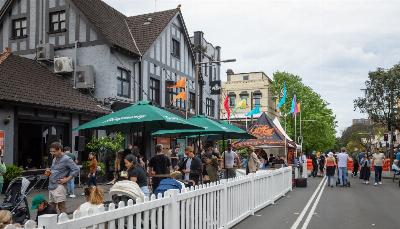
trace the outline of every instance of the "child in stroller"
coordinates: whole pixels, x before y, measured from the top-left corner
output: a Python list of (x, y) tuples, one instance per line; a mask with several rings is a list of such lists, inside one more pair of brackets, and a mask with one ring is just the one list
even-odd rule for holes
[[(37, 176), (30, 176), (26, 177), (19, 177), (12, 180), (9, 185), (5, 193), (4, 201), (0, 205), (0, 210), (8, 210), (12, 213), (13, 217), (13, 222), (21, 224), (30, 219), (29, 205), (28, 204), (27, 196), (40, 180)], [(34, 183), (31, 181), (37, 181)]]

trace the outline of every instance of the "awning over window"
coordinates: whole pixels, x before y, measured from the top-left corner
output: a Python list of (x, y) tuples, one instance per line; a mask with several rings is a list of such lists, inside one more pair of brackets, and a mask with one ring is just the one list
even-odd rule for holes
[(246, 91), (243, 91), (238, 95), (243, 96), (247, 96), (250, 94)]
[(236, 97), (236, 94), (234, 92), (230, 92), (229, 91), (228, 96)]

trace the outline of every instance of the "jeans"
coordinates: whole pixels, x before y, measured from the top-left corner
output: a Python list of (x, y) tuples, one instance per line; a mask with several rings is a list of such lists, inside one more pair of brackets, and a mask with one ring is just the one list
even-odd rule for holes
[(89, 188), (91, 186), (97, 186), (97, 184), (96, 175), (90, 175), (88, 180), (88, 184)]
[(339, 174), (340, 184), (343, 186), (347, 184), (347, 167), (339, 167), (338, 170)]
[(74, 181), (75, 183), (75, 178), (73, 178), (67, 182), (67, 193), (70, 195), (74, 195), (75, 184)]
[(375, 171), (375, 183), (381, 182), (382, 174), (382, 166), (376, 166), (374, 167)]

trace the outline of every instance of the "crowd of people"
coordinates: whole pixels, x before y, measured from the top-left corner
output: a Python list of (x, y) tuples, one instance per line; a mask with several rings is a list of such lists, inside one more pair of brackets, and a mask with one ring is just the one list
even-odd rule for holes
[[(241, 168), (245, 169), (247, 174), (279, 164), (286, 164), (286, 160), (282, 157), (276, 157), (272, 154), (268, 156), (263, 150), (249, 147), (244, 157), (235, 151), (229, 142), (225, 151), (221, 153), (218, 148), (211, 144), (197, 146), (196, 150), (190, 145), (181, 150), (179, 144), (173, 149), (166, 149), (160, 144), (156, 145), (154, 155), (148, 160), (141, 154), (139, 148), (133, 145), (128, 145), (127, 149), (116, 153), (114, 164), (114, 179), (107, 184), (112, 185), (121, 180), (133, 181), (140, 189), (144, 196), (148, 197), (152, 194), (164, 193), (168, 188), (167, 184), (178, 182), (180, 188), (195, 186), (201, 184), (218, 181), (222, 178), (236, 178), (236, 169)], [(66, 205), (67, 197), (75, 198), (75, 179), (80, 173), (77, 155), (72, 153), (70, 146), (63, 147), (59, 142), (55, 142), (50, 145), (49, 150), (52, 157), (51, 167), (45, 170), (45, 174), (48, 178), (48, 199), (42, 194), (34, 196), (30, 208), (37, 211), (36, 222), (40, 215), (67, 213)], [(104, 193), (97, 183), (97, 177), (99, 168), (95, 152), (90, 152), (88, 156), (87, 177), (87, 186), (82, 194), (87, 200), (77, 209), (85, 215), (90, 209), (94, 212), (105, 202)], [(0, 225), (12, 224), (7, 211), (0, 211)]]
[[(335, 174), (337, 174), (338, 182), (341, 186), (346, 186), (348, 182), (348, 163), (351, 158), (353, 163), (353, 168), (350, 176), (357, 177), (359, 172), (359, 177), (364, 185), (370, 183), (371, 170), (372, 166), (374, 170), (374, 185), (377, 186), (382, 184), (382, 172), (385, 159), (385, 154), (376, 150), (372, 153), (365, 152), (355, 153), (351, 155), (347, 154), (346, 148), (341, 148), (340, 152), (335, 153), (331, 152), (324, 154), (322, 153), (312, 152), (309, 158), (311, 159), (312, 165), (311, 176), (314, 177), (327, 175), (327, 185), (333, 188)], [(303, 166), (307, 161), (307, 156), (301, 153), (295, 160), (295, 164), (298, 169), (300, 176), (302, 176), (303, 170)], [(395, 175), (400, 175), (400, 150), (395, 154), (396, 158), (393, 162), (391, 169)]]

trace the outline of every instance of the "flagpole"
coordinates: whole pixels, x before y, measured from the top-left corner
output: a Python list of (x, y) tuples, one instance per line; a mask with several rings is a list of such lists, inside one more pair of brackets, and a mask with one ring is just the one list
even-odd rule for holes
[[(287, 137), (285, 136), (284, 135), (285, 139), (285, 159), (287, 156)], [(287, 136), (286, 127), (286, 120), (287, 114), (284, 114), (285, 122), (284, 126), (285, 125), (284, 129), (285, 127), (285, 133)]]
[(185, 100), (186, 104), (185, 115), (186, 119), (188, 119), (188, 115), (189, 103), (189, 99), (187, 87), (188, 83), (188, 82), (185, 78), (185, 87), (186, 101)]
[(294, 140), (297, 145), (297, 114), (294, 114), (295, 118), (295, 139)]
[(302, 133), (302, 129), (301, 116), (301, 111), (299, 112), (300, 114), (300, 129), (301, 143), (301, 148), (302, 146), (303, 140)]

